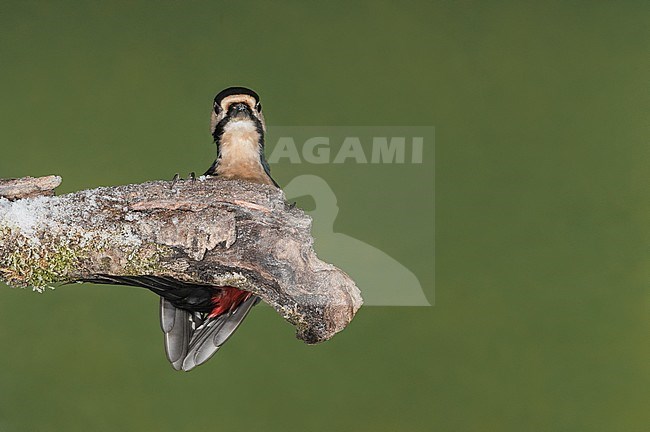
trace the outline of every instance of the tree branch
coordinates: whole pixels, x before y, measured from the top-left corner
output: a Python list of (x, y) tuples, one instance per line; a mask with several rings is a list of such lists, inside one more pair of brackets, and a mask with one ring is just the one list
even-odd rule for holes
[(342, 271), (319, 260), (314, 253), (310, 233), (311, 219), (301, 211), (286, 204), (282, 191), (268, 186), (211, 177), (174, 183), (161, 181), (125, 186), (101, 188), (59, 196), (48, 196), (60, 182), (60, 178), (51, 176), (37, 179), (0, 180), (0, 277), (10, 285), (34, 287), (39, 290), (51, 285), (114, 276), (157, 276), (199, 285), (232, 286), (255, 293), (297, 328), (297, 337), (308, 343), (316, 343), (329, 339), (349, 323), (362, 303), (359, 291), (352, 280)]
[(57, 176), (46, 176), (37, 178), (29, 177), (14, 179), (0, 179), (0, 197), (4, 197), (10, 200), (19, 199), (43, 195), (49, 196), (54, 195), (54, 189), (61, 184), (61, 177)]

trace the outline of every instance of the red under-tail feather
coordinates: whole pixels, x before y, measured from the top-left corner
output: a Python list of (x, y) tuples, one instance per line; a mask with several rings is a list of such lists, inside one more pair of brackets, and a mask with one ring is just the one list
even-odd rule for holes
[(220, 287), (219, 293), (213, 296), (212, 301), (214, 307), (208, 317), (212, 318), (216, 317), (226, 312), (231, 312), (244, 301), (248, 299), (253, 294), (234, 287), (224, 286), (226, 287)]

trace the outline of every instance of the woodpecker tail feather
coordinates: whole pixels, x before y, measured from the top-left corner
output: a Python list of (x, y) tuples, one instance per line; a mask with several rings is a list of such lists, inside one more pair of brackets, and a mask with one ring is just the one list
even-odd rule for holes
[[(169, 361), (174, 369), (188, 371), (204, 363), (215, 354), (239, 326), (253, 306), (259, 302), (260, 298), (249, 293), (247, 297), (228, 291), (226, 297), (215, 297), (215, 290), (228, 289), (228, 287), (218, 287), (190, 284), (165, 277), (141, 275), (135, 276), (109, 276), (101, 275), (91, 279), (84, 279), (85, 282), (126, 285), (147, 288), (160, 296), (160, 323), (164, 336), (165, 350)], [(219, 310), (218, 315), (213, 315), (216, 304)], [(216, 298), (220, 300), (225, 304), (215, 303)]]
[(182, 363), (182, 370), (188, 371), (202, 364), (212, 357), (236, 330), (250, 311), (252, 307), (260, 301), (259, 297), (250, 295), (250, 297), (238, 305), (236, 309), (213, 318), (209, 318), (193, 332), (187, 351), (185, 358)]
[(172, 366), (176, 370), (181, 370), (184, 359), (187, 353), (187, 350), (191, 336), (191, 314), (189, 311), (175, 307), (167, 300), (162, 297), (160, 299), (160, 320), (161, 328), (164, 333), (164, 340), (167, 357)]

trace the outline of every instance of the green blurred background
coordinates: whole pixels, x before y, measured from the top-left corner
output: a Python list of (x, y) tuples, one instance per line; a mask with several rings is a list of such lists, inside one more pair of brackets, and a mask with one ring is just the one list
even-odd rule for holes
[(333, 431), (649, 431), (650, 410), (648, 171), (650, 7), (647, 2), (400, 2), (155, 2), (133, 1), (91, 2), (3, 1), (0, 5), (0, 177), (58, 174), (65, 179), (60, 192), (160, 179), (207, 168), (214, 154), (207, 128), (212, 96), (224, 86), (247, 85), (261, 93), (269, 125), (432, 125), (436, 127), (436, 273), (434, 278), (433, 194), (434, 154), (426, 147), (423, 165), (343, 165), (277, 164), (273, 176), (283, 185), (300, 173), (323, 176), (336, 193), (340, 210), (334, 229), (383, 250), (416, 273), (433, 307), (366, 307), (347, 329), (325, 344), (309, 347), (294, 339), (292, 328), (269, 307), (259, 307), (215, 359), (190, 374), (172, 372), (164, 356), (155, 295), (141, 289), (86, 285), (66, 286), (43, 295), (2, 287), (0, 293), (0, 431), (166, 431), (191, 430)]

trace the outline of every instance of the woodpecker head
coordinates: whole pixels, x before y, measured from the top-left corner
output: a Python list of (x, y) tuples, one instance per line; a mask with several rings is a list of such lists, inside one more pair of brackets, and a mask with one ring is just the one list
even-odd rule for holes
[(229, 130), (237, 129), (243, 132), (247, 130), (251, 131), (256, 131), (259, 135), (259, 143), (263, 146), (263, 139), (266, 128), (262, 111), (262, 107), (257, 93), (247, 88), (241, 87), (231, 87), (225, 89), (218, 93), (214, 99), (213, 110), (211, 120), (211, 129), (212, 135), (218, 146), (221, 142), (221, 139), (225, 132)]
[(217, 158), (206, 174), (232, 178), (243, 179), (259, 183), (277, 185), (270, 175), (270, 168), (264, 156), (264, 137), (266, 129), (258, 94), (249, 89), (241, 87), (230, 87), (217, 94), (214, 100), (211, 122), (211, 132), (217, 147)]

